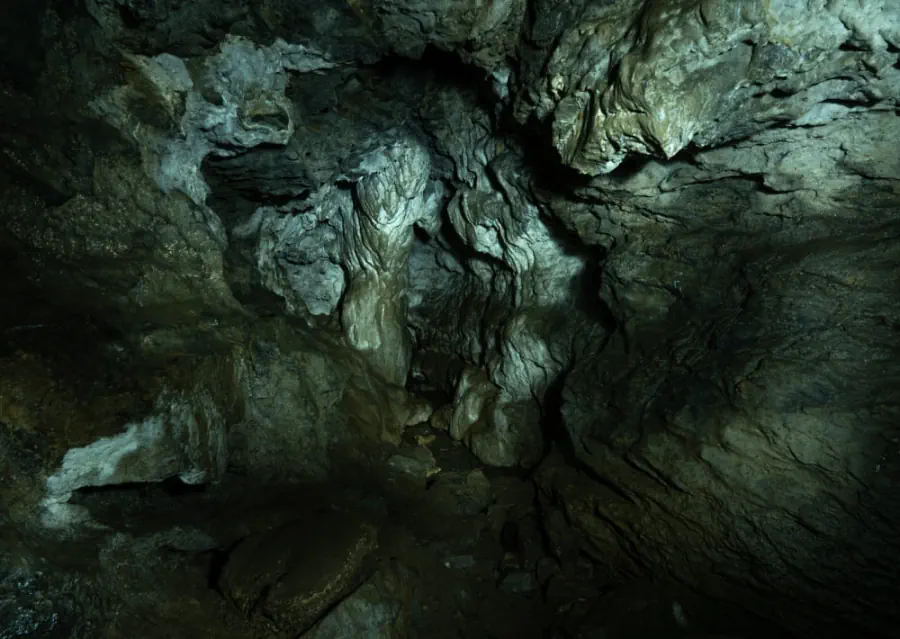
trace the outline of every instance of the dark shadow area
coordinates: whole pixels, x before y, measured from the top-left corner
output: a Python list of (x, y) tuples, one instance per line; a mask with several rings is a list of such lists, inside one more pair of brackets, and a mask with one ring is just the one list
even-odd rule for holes
[(600, 295), (603, 278), (603, 264), (607, 256), (607, 249), (602, 246), (587, 245), (576, 232), (566, 227), (564, 223), (554, 216), (544, 215), (542, 220), (559, 247), (567, 254), (579, 257), (585, 266), (572, 282), (572, 298), (577, 309), (590, 319), (597, 322), (608, 331), (614, 331), (618, 323), (609, 307)]
[(52, 293), (43, 290), (32, 281), (17, 249), (0, 238), (0, 304), (3, 308), (0, 314), (0, 355), (8, 356), (19, 350), (42, 355), (60, 362), (61, 366), (75, 370), (86, 367), (85, 361), (91, 366), (97, 364), (108, 345), (116, 342), (122, 338), (121, 331), (90, 313), (67, 305), (61, 305), (53, 297)]
[(544, 454), (545, 458), (553, 449), (558, 449), (568, 461), (573, 462), (577, 460), (570, 436), (566, 429), (562, 412), (563, 400), (563, 391), (570, 371), (562, 371), (549, 385), (544, 395), (541, 425), (541, 429), (544, 440)]
[(167, 494), (174, 497), (195, 493), (203, 493), (207, 491), (208, 487), (206, 483), (192, 484), (185, 483), (179, 476), (173, 476), (160, 482), (162, 490)]
[(209, 552), (209, 560), (208, 579), (207, 584), (209, 589), (224, 597), (225, 595), (220, 585), (223, 571), (233, 550), (240, 544), (243, 539), (238, 539), (229, 546), (225, 548), (214, 549)]
[(661, 161), (647, 156), (630, 154), (614, 169), (606, 176), (613, 181), (620, 180), (626, 180), (635, 176), (645, 169), (648, 164), (653, 161)]
[(537, 193), (548, 195), (552, 194), (565, 195), (589, 184), (592, 178), (564, 164), (552, 144), (552, 124), (548, 121), (539, 121), (533, 118), (520, 128), (516, 123), (506, 122), (499, 132), (501, 134), (505, 131), (516, 139), (523, 149), (523, 156), (528, 164), (533, 188)]
[(68, 504), (89, 506), (107, 502), (107, 500), (117, 500), (122, 499), (158, 497), (163, 496), (176, 497), (185, 493), (173, 492), (166, 487), (165, 482), (170, 480), (165, 480), (161, 482), (129, 482), (96, 486), (88, 486), (74, 490)]
[(19, 89), (28, 92), (35, 90), (40, 79), (40, 73), (43, 66), (45, 53), (41, 44), (41, 32), (44, 13), (49, 0), (7, 0), (0, 11), (0, 52), (0, 82), (10, 82)]
[(442, 50), (432, 45), (428, 45), (420, 58), (416, 60), (396, 55), (385, 56), (376, 63), (362, 69), (370, 71), (376, 78), (382, 78), (388, 81), (398, 78), (424, 78), (441, 85), (455, 88), (461, 92), (468, 93), (476, 96), (478, 105), (490, 112), (492, 110), (494, 102), (490, 77), (483, 69), (463, 62), (455, 53)]

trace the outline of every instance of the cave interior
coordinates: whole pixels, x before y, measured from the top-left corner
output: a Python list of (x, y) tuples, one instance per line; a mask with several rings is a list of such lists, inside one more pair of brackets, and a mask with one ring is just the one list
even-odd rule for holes
[(753, 639), (888, 639), (900, 634), (900, 219), (900, 104), (900, 3), (880, 0), (5, 0), (0, 22), (0, 639)]

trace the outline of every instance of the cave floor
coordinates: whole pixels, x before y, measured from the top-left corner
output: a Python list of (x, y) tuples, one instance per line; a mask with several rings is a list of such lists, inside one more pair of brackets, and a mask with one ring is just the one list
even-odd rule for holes
[[(30, 573), (49, 577), (43, 591), (20, 580), (12, 586), (29, 610), (45, 605), (46, 632), (16, 636), (100, 639), (136, 638), (143, 639), (252, 639), (297, 637), (306, 629), (274, 624), (261, 604), (271, 585), (255, 585), (254, 564), (275, 566), (279, 581), (286, 572), (277, 567), (299, 555), (298, 572), (302, 582), (305, 563), (326, 574), (340, 574), (346, 548), (330, 542), (329, 523), (338, 514), (371, 524), (379, 540), (357, 582), (335, 601), (352, 599), (360, 583), (379, 583), (373, 609), (362, 612), (373, 624), (364, 632), (351, 624), (302, 635), (314, 639), (335, 639), (355, 637), (522, 639), (690, 639), (728, 631), (730, 637), (765, 635), (771, 639), (786, 637), (730, 608), (703, 600), (685, 588), (649, 579), (623, 585), (603, 583), (596, 560), (582, 556), (565, 559), (550, 550), (533, 481), (524, 474), (482, 467), (466, 448), (442, 433), (424, 427), (409, 429), (399, 451), (406, 460), (427, 459), (426, 472), (358, 475), (341, 483), (264, 482), (231, 471), (217, 484), (190, 486), (174, 479), (160, 483), (106, 486), (78, 491), (69, 502), (88, 511), (94, 527), (74, 539), (52, 541), (0, 536), (0, 559), (31, 557)], [(263, 540), (249, 556), (251, 594), (244, 608), (224, 575), (238, 550), (252, 540)], [(377, 627), (377, 607), (400, 602), (394, 626)], [(6, 582), (0, 578), (0, 622), (4, 611)], [(328, 620), (339, 603), (317, 617)], [(691, 612), (689, 623), (682, 616), (683, 606)], [(61, 593), (71, 601), (60, 608)]]
[(105, 580), (95, 609), (81, 612), (96, 619), (98, 637), (198, 637), (249, 638), (297, 635), (276, 633), (271, 626), (240, 613), (218, 588), (219, 575), (231, 549), (245, 538), (291, 522), (312, 526), (333, 511), (352, 513), (374, 523), (380, 532), (375, 564), (390, 562), (404, 566), (409, 580), (410, 636), (441, 638), (544, 637), (553, 622), (555, 605), (547, 601), (530, 575), (542, 551), (508, 539), (504, 526), (514, 519), (532, 521), (533, 495), (530, 480), (507, 473), (490, 472), (491, 498), (474, 496), (464, 479), (471, 473), (484, 477), (471, 455), (440, 432), (429, 446), (443, 472), (426, 485), (404, 484), (368, 491), (360, 481), (339, 485), (295, 484), (264, 484), (233, 474), (215, 486), (188, 486), (177, 481), (82, 490), (70, 502), (85, 507), (102, 531), (39, 552), (56, 568), (77, 575), (86, 583)]

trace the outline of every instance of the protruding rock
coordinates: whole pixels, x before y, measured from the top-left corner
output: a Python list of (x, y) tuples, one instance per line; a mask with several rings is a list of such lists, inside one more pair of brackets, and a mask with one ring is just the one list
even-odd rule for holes
[(377, 545), (377, 531), (371, 524), (337, 513), (320, 513), (301, 521), (293, 521), (268, 532), (245, 539), (230, 555), (221, 577), (220, 586), (233, 603), (248, 616), (268, 620), (279, 630), (296, 636), (306, 631), (331, 607), (356, 588), (368, 575), (369, 570), (367, 560)]

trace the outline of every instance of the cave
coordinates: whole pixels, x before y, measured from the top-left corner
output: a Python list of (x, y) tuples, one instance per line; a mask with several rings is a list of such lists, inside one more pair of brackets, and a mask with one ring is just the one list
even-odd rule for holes
[(456, 0), (7, 0), (0, 19), (0, 638), (109, 639), (857, 639), (897, 637), (900, 620), (900, 8), (896, 0)]

